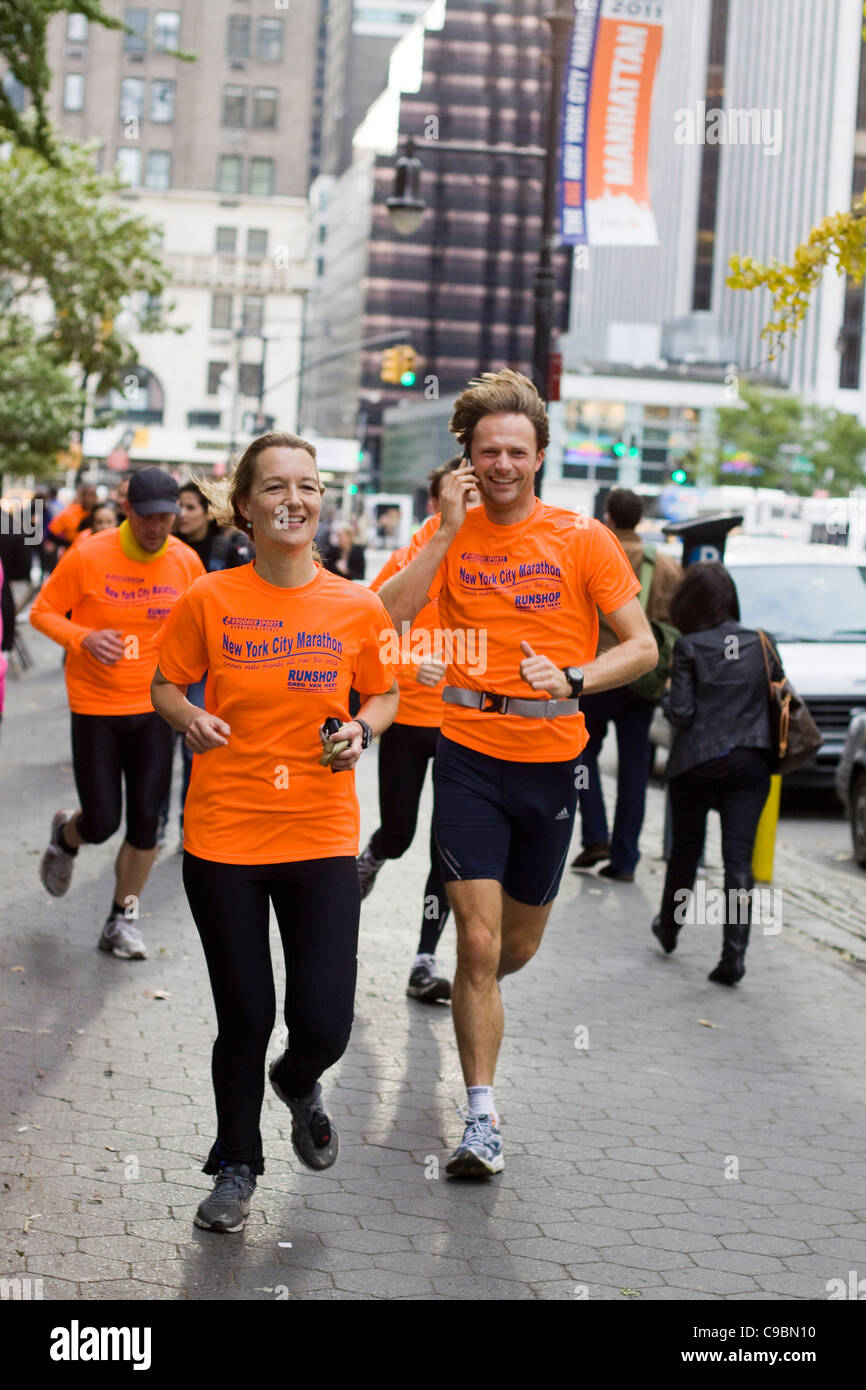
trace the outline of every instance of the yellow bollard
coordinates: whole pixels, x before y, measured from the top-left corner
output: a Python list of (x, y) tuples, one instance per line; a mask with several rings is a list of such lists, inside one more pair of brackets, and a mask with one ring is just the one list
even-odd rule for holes
[(753, 849), (752, 869), (755, 880), (763, 882), (772, 882), (773, 876), (776, 829), (779, 815), (782, 777), (779, 773), (771, 777), (770, 791), (761, 814)]

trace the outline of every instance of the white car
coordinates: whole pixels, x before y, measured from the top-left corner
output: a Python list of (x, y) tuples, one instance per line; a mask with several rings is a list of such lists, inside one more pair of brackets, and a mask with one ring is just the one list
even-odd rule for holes
[[(728, 541), (724, 562), (737, 585), (743, 626), (764, 629), (775, 639), (788, 678), (806, 702), (825, 740), (816, 757), (785, 781), (818, 787), (830, 786), (843, 749), (852, 712), (866, 708), (866, 553), (834, 546), (801, 544), (761, 537), (737, 536)], [(652, 742), (669, 746), (669, 727), (658, 711), (651, 732)]]

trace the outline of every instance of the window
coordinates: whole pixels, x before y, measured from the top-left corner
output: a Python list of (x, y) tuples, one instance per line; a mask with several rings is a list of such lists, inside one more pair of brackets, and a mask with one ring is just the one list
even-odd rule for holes
[(147, 49), (148, 10), (141, 8), (127, 8), (125, 14), (126, 25), (134, 32), (124, 34), (124, 50), (128, 53), (143, 53)]
[(139, 187), (141, 180), (141, 151), (133, 148), (119, 148), (116, 155), (116, 167), (123, 181), (133, 187)]
[(223, 87), (222, 122), (223, 127), (239, 129), (246, 125), (247, 88), (243, 86), (229, 85)]
[(253, 106), (253, 127), (260, 129), (275, 129), (277, 125), (277, 102), (278, 94), (276, 89), (259, 87), (254, 89)]
[(234, 155), (225, 155), (218, 158), (217, 190), (224, 193), (237, 194), (241, 192), (242, 174), (242, 161), (240, 156)]
[(234, 255), (236, 248), (236, 239), (237, 233), (235, 228), (227, 227), (216, 227), (216, 251), (220, 254), (225, 254)]
[(145, 90), (145, 80), (140, 78), (123, 78), (120, 85), (120, 120), (140, 119), (144, 114)]
[(83, 74), (71, 73), (65, 75), (63, 91), (63, 110), (68, 111), (80, 111), (84, 108), (85, 80)]
[(146, 158), (145, 184), (148, 188), (161, 190), (171, 188), (171, 153), (164, 151), (149, 151)]
[(246, 254), (249, 259), (263, 259), (267, 254), (269, 232), (265, 229), (249, 229), (247, 235)]
[(231, 16), (228, 21), (227, 30), (226, 53), (229, 58), (238, 59), (248, 58), (250, 56), (251, 22), (250, 18), (245, 16)]
[(262, 375), (262, 368), (260, 363), (242, 363), (240, 367), (239, 386), (239, 393), (244, 396), (259, 397), (261, 393)]
[(258, 24), (257, 36), (258, 40), (257, 48), (258, 58), (263, 61), (276, 62), (282, 60), (283, 48), (283, 19), (260, 18)]
[(228, 370), (229, 364), (226, 362), (208, 362), (207, 389), (207, 395), (217, 395), (220, 387), (220, 379), (224, 373)]
[(242, 301), (242, 329), (245, 334), (256, 335), (260, 333), (263, 327), (264, 309), (264, 297), (259, 295), (245, 295)]
[(153, 36), (154, 48), (158, 51), (165, 51), (178, 48), (180, 32), (180, 15), (178, 11), (157, 10), (154, 17), (154, 31)]
[(274, 188), (274, 161), (269, 158), (262, 158), (252, 157), (249, 162), (248, 181), (247, 190), (249, 194), (261, 196), (269, 196), (273, 194)]
[(226, 293), (214, 293), (212, 297), (211, 314), (211, 328), (216, 329), (232, 329), (233, 295)]
[(160, 123), (171, 123), (174, 119), (176, 84), (174, 80), (153, 79), (151, 84), (150, 117), (152, 121)]
[(66, 38), (68, 43), (86, 43), (88, 34), (88, 20), (85, 15), (78, 13), (68, 14)]
[(25, 90), (23, 84), (8, 71), (3, 74), (0, 85), (13, 109), (20, 112), (24, 109), (25, 99)]

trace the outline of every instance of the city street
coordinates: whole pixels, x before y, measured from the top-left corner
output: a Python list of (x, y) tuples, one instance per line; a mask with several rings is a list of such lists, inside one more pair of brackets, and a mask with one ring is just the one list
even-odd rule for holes
[[(823, 1300), (830, 1281), (866, 1269), (866, 1079), (861, 1056), (866, 977), (866, 880), (851, 862), (849, 829), (824, 801), (815, 820), (802, 805), (781, 823), (774, 888), (781, 891), (782, 931), (754, 930), (744, 983), (726, 990), (705, 979), (718, 957), (720, 927), (685, 927), (676, 955), (665, 958), (648, 930), (660, 897), (663, 792), (653, 785), (634, 885), (567, 873), (539, 957), (502, 987), (508, 1024), (496, 1082), (507, 1159), (504, 1175), (481, 1184), (449, 1180), (442, 1169), (463, 1128), (454, 1107), (464, 1096), (448, 1006), (422, 1006), (403, 993), (415, 946), (425, 875), (429, 789), (416, 842), (403, 861), (386, 866), (363, 909), (356, 1019), (348, 1053), (326, 1081), (326, 1097), (341, 1136), (341, 1158), (322, 1176), (301, 1168), (290, 1147), (288, 1114), (268, 1090), (263, 1117), (266, 1163), (243, 1235), (218, 1236), (193, 1228), (193, 1212), (211, 1182), (200, 1170), (215, 1127), (208, 1067), (215, 1020), (201, 952), (181, 885), (175, 812), (144, 900), (141, 926), (151, 958), (129, 963), (98, 952), (95, 945), (110, 901), (114, 842), (82, 852), (68, 897), (53, 901), (38, 883), (37, 868), (55, 809), (75, 804), (65, 692), (58, 647), (25, 628), (35, 668), (9, 683), (2, 731), (3, 865), (3, 1274), (41, 1279), (45, 1299)], [(376, 825), (376, 762), (366, 753), (357, 776), (365, 838)], [(718, 882), (719, 849), (714, 831), (706, 848), (710, 882)], [(454, 970), (453, 929), (448, 928), (439, 961)]]

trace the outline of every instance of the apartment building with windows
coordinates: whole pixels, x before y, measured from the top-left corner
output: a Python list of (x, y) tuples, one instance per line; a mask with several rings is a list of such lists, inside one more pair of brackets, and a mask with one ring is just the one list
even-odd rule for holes
[(241, 444), (265, 418), (288, 430), (295, 427), (304, 297), (308, 284), (309, 221), (307, 196), (311, 154), (320, 0), (284, 4), (267, 0), (171, 0), (166, 6), (106, 1), (105, 9), (126, 23), (129, 32), (107, 30), (77, 13), (57, 15), (49, 29), (52, 119), (75, 139), (94, 143), (101, 168), (117, 168), (126, 186), (122, 198), (160, 227), (164, 255), (173, 272), (174, 323), (187, 326), (183, 334), (148, 335), (133, 340), (140, 357), (123, 376), (138, 382), (133, 392), (119, 382), (111, 400), (125, 426), (148, 430), (148, 447), (199, 456), (199, 442), (213, 458), (225, 457), (229, 443)]

